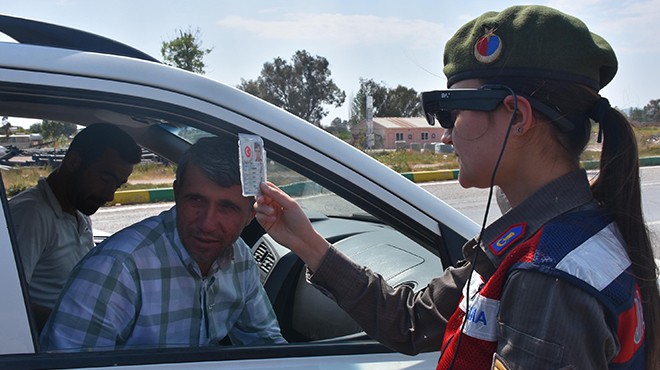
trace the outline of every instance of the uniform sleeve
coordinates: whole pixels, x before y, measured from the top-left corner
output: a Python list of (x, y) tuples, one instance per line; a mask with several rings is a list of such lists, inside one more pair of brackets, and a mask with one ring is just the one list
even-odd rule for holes
[(50, 237), (53, 228), (51, 223), (45, 217), (44, 212), (35, 212), (35, 206), (29, 202), (19, 202), (21, 203), (11, 204), (10, 208), (15, 238), (18, 244), (20, 259), (25, 276), (29, 285), (36, 265), (44, 251), (52, 241)]
[(129, 335), (136, 315), (136, 307), (140, 307), (138, 300), (139, 294), (135, 280), (126, 267), (114, 258), (104, 255), (89, 255), (74, 271), (51, 315), (41, 336), (42, 349), (54, 351), (113, 350), (125, 342)]
[(470, 264), (457, 268), (450, 267), (439, 277), (433, 280), (424, 288), (415, 293), (409, 286), (390, 287), (382, 277), (366, 268), (358, 265), (332, 247), (327, 253), (318, 269), (309, 278), (310, 282), (335, 301), (357, 322), (368, 335), (392, 349), (403, 353), (410, 354), (439, 350), (448, 320), (457, 308), (461, 295), (461, 288), (465, 283), (470, 272)]
[(501, 301), (499, 321), (497, 355), (510, 368), (543, 369), (571, 368), (580, 369), (608, 369), (608, 363), (618, 351), (615, 336), (607, 324), (604, 308), (594, 297), (581, 289), (563, 280), (542, 273), (529, 271), (514, 271), (510, 275), (505, 285)]
[(250, 257), (244, 261), (246, 268), (241, 278), (244, 279), (246, 290), (246, 299), (245, 306), (240, 315), (239, 319), (229, 333), (229, 336), (233, 344), (240, 345), (286, 343), (286, 340), (282, 337), (277, 319), (273, 309), (265, 291), (260, 281), (259, 272), (258, 268), (254, 260)]

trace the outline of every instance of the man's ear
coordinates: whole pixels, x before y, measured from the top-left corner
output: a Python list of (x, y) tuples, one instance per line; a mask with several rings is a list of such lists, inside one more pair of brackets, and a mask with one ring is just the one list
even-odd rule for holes
[(82, 158), (79, 152), (73, 151), (69, 151), (65, 156), (61, 164), (67, 173), (73, 173), (77, 171), (82, 165)]
[(512, 125), (512, 133), (516, 135), (523, 135), (533, 126), (534, 120), (533, 109), (530, 102), (524, 97), (518, 95), (514, 98), (511, 94), (503, 100), (504, 107), (511, 113), (515, 111), (515, 116)]

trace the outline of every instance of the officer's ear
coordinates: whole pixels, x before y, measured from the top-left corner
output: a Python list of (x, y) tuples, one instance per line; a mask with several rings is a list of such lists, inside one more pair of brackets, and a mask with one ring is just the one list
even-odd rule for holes
[(513, 113), (515, 109), (515, 114), (512, 126), (512, 133), (516, 135), (523, 135), (528, 132), (534, 123), (533, 109), (530, 102), (525, 97), (509, 95), (510, 96), (505, 97), (502, 104), (508, 112)]

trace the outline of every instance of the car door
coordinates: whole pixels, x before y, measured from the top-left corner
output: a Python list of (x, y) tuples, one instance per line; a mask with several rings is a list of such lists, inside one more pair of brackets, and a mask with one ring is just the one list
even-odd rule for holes
[[(175, 163), (180, 155), (198, 135), (236, 135), (242, 132), (260, 135), (273, 162), (292, 171), (363, 211), (367, 218), (329, 217), (328, 235), (342, 235), (342, 230), (358, 225), (359, 233), (350, 243), (381, 248), (385, 243), (372, 241), (390, 239), (419, 250), (416, 256), (433, 263), (437, 274), (460, 258), (460, 248), (464, 241), (476, 233), (476, 225), (441, 201), (358, 150), (322, 130), (256, 98), (230, 87), (197, 75), (151, 62), (107, 55), (27, 45), (0, 45), (0, 114), (71, 122), (82, 126), (101, 121), (116, 124), (131, 134), (141, 146)], [(5, 192), (2, 190), (2, 228), (0, 232), (0, 256), (3, 299), (0, 304), (0, 368), (62, 368), (117, 367), (134, 365), (163, 368), (263, 368), (434, 368), (439, 353), (421, 354), (413, 357), (395, 353), (363, 335), (306, 340), (279, 346), (245, 347), (238, 346), (162, 349), (140, 349), (87, 353), (48, 353), (41, 351), (28, 306), (25, 278), (18, 263), (19, 251), (13, 236)], [(266, 246), (266, 251), (276, 255), (283, 267), (265, 271), (264, 282), (282, 274), (287, 282), (302, 291), (306, 288), (300, 277), (302, 266), (282, 248), (262, 234), (253, 245), (255, 256)], [(301, 293), (301, 297), (313, 297), (308, 305), (319, 304), (319, 296), (312, 293)], [(280, 281), (273, 290), (279, 293), (286, 282)], [(345, 235), (338, 242), (349, 244)], [(328, 215), (313, 215), (319, 221)], [(284, 303), (281, 310), (293, 309)]]

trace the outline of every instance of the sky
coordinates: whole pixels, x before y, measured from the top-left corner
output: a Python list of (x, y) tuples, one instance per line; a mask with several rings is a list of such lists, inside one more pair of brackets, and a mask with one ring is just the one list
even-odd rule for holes
[[(332, 79), (348, 96), (342, 107), (325, 106), (329, 113), (322, 123), (327, 124), (335, 118), (349, 119), (349, 98), (358, 92), (360, 78), (371, 79), (391, 88), (401, 85), (419, 92), (445, 88), (446, 80), (442, 72), (442, 57), (445, 43), (461, 25), (483, 13), (529, 2), (480, 0), (282, 0), (255, 1), (199, 0), (178, 1), (168, 0), (29, 0), (11, 1), (5, 0), (0, 8), (1, 13), (53, 23), (91, 32), (128, 44), (162, 61), (161, 44), (176, 37), (176, 30), (199, 29), (203, 47), (213, 49), (204, 59), (207, 77), (233, 86), (258, 77), (264, 64), (279, 57), (289, 61), (297, 50), (305, 50), (314, 56), (321, 56), (328, 60)], [(619, 70), (613, 82), (601, 91), (601, 95), (609, 99), (612, 105), (620, 108), (643, 107), (651, 100), (660, 98), (660, 0), (549, 0), (534, 3), (550, 6), (579, 18), (611, 44), (619, 59)]]

